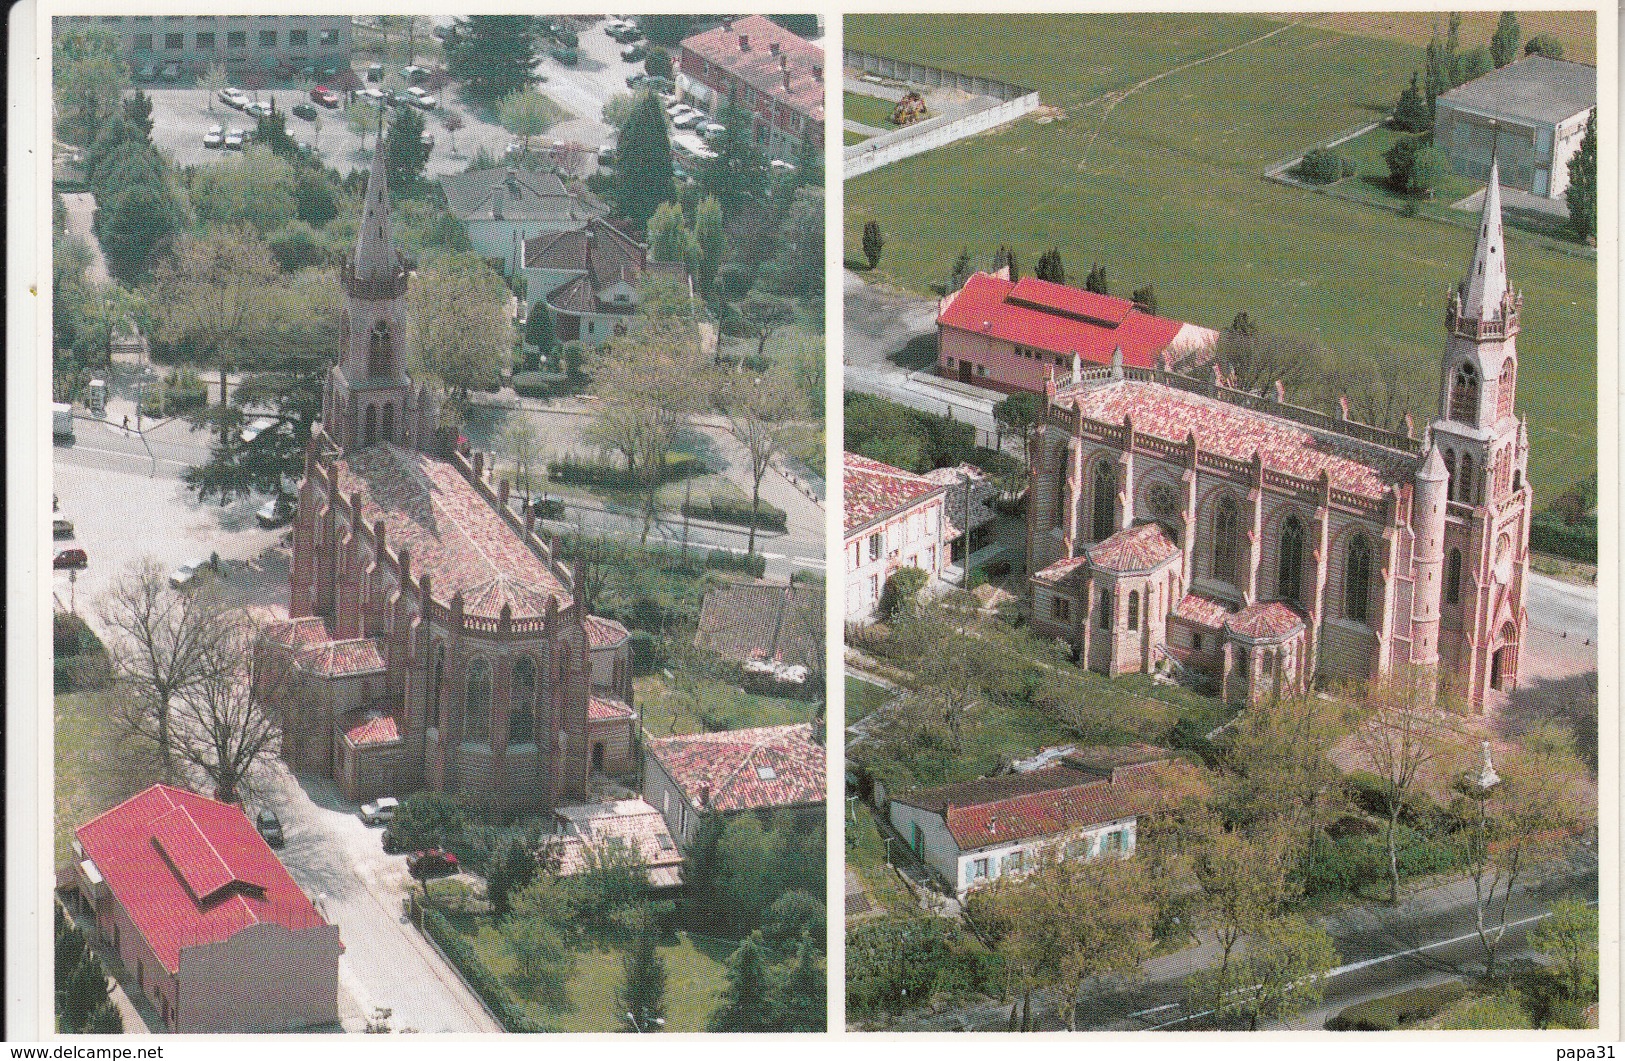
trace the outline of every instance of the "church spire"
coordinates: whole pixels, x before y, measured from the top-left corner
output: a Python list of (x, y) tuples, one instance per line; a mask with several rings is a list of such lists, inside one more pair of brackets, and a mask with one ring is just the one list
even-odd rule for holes
[(1469, 321), (1487, 321), (1500, 319), (1508, 288), (1503, 237), (1500, 190), (1498, 175), (1498, 157), (1493, 154), (1481, 217), (1481, 224), (1469, 273), (1457, 290), (1461, 301), (1460, 318)]
[(386, 284), (393, 279), (397, 269), (397, 259), (392, 240), (385, 143), (382, 119), (380, 114), (372, 166), (369, 176), (354, 258), (354, 276), (361, 281)]

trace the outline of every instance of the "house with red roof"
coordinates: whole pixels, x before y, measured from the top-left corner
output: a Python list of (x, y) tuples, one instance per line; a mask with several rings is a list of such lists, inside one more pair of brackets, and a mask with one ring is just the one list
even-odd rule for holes
[(336, 1024), (340, 934), (298, 886), (240, 808), (165, 785), (155, 785), (76, 829), (71, 884), (98, 937), (113, 951), (170, 1032), (284, 1032)]
[(729, 105), (750, 116), (752, 139), (774, 157), (788, 158), (804, 143), (821, 152), (824, 140), (824, 48), (795, 34), (762, 15), (753, 14), (742, 17), (727, 17), (720, 25), (684, 39), (680, 48), (677, 85), (679, 92), (694, 100), (716, 117)]
[(644, 738), (643, 798), (660, 811), (677, 843), (686, 850), (692, 842), (705, 816), (791, 811), (810, 828), (822, 824), (826, 790), (826, 753), (821, 722), (696, 734)]
[(959, 536), (946, 511), (949, 485), (848, 451), (844, 456), (844, 550), (846, 578), (846, 623), (862, 624), (873, 621), (885, 584), (898, 569), (912, 567), (923, 571), (933, 580), (939, 579), (950, 558), (950, 544)]
[(1025, 875), (1049, 859), (1084, 860), (1101, 857), (1129, 858), (1135, 851), (1139, 818), (1157, 808), (1156, 793), (1168, 770), (1190, 769), (1163, 749), (1140, 745), (1123, 748), (1077, 750), (1029, 770), (890, 795), (887, 816), (899, 836), (952, 892), (962, 898), (967, 892), (1005, 877)]
[(1140, 368), (1196, 364), (1212, 353), (1218, 337), (1214, 330), (1149, 314), (1128, 300), (1029, 277), (1012, 282), (1005, 267), (995, 273), (975, 272), (962, 288), (945, 296), (939, 304), (939, 376), (1009, 393), (1021, 391), (1043, 393), (1047, 381), (1071, 375), (1075, 365), (1085, 368), (1110, 364), (1119, 350), (1123, 365)]

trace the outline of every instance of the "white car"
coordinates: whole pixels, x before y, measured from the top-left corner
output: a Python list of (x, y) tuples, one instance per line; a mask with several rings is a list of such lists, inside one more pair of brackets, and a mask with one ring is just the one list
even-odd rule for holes
[(225, 134), (224, 128), (218, 124), (210, 127), (203, 139), (203, 146), (207, 149), (219, 149), (223, 147)]
[(703, 112), (695, 110), (690, 110), (673, 119), (673, 126), (679, 129), (689, 129), (699, 125), (707, 119)]
[(723, 124), (713, 121), (707, 121), (702, 123), (698, 126), (696, 131), (707, 139), (713, 139), (726, 133), (727, 129)]
[(425, 111), (435, 109), (438, 101), (435, 97), (419, 86), (413, 86), (406, 89), (410, 103)]
[(257, 417), (243, 428), (240, 434), (241, 441), (246, 444), (254, 442), (257, 437), (265, 431), (273, 427), (278, 421), (271, 417)]
[(271, 108), (268, 103), (256, 101), (245, 105), (243, 109), (246, 114), (257, 119), (262, 119), (268, 117), (273, 113)]
[(240, 110), (245, 108), (249, 102), (247, 95), (242, 90), (229, 86), (217, 93), (219, 100), (229, 106)]
[(398, 800), (393, 797), (383, 797), (373, 802), (362, 806), (359, 813), (363, 822), (369, 825), (382, 825), (387, 824), (393, 820), (398, 808)]
[(223, 144), (224, 149), (240, 151), (244, 150), (246, 136), (245, 131), (234, 129), (226, 133)]
[(169, 582), (172, 587), (178, 589), (184, 589), (191, 585), (201, 576), (212, 571), (209, 558), (198, 558), (189, 561), (176, 568), (169, 576)]
[(360, 90), (357, 94), (357, 96), (372, 103), (381, 105), (385, 102), (386, 96), (380, 89), (370, 87)]

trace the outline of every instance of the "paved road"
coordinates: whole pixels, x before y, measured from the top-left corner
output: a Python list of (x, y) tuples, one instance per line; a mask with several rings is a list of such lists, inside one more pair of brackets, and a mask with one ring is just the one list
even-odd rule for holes
[(1596, 641), (1598, 617), (1596, 587), (1577, 585), (1537, 573), (1530, 572), (1526, 601), (1530, 624), (1544, 630), (1560, 634), (1566, 632), (1570, 638), (1579, 637)]

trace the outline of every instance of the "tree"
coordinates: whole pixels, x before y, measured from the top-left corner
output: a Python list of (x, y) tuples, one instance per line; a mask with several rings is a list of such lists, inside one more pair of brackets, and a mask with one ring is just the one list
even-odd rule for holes
[(708, 294), (713, 291), (716, 279), (725, 251), (725, 235), (722, 208), (714, 196), (707, 196), (699, 202), (695, 210), (693, 231), (695, 270), (700, 290)]
[(1231, 1016), (1246, 1021), (1249, 1030), (1257, 1031), (1263, 1021), (1289, 1022), (1304, 1010), (1323, 1000), (1326, 975), (1339, 960), (1331, 938), (1324, 930), (1293, 914), (1263, 922), (1248, 939), (1247, 951), (1233, 969), (1228, 983), (1216, 994), (1204, 989), (1202, 973), (1193, 978), (1196, 997), (1221, 999), (1219, 1012), (1211, 1015), (1216, 1026)]
[(1542, 55), (1552, 59), (1560, 60), (1563, 56), (1563, 47), (1561, 41), (1549, 34), (1536, 34), (1527, 41), (1525, 48), (1525, 55)]
[(1431, 196), (1432, 189), (1448, 173), (1448, 163), (1432, 144), (1430, 136), (1401, 139), (1393, 144), (1383, 156), (1389, 170), (1389, 183), (1392, 189), (1402, 194), (1420, 196)]
[(507, 916), (511, 909), (510, 900), (512, 893), (527, 886), (536, 877), (537, 863), (534, 855), (520, 839), (512, 838), (498, 850), (492, 859), (487, 874), (486, 896), (491, 905), (493, 915), (499, 919)]
[(862, 252), (870, 270), (876, 268), (883, 252), (885, 240), (876, 221), (870, 220), (864, 223), (862, 238)]
[(472, 255), (450, 255), (420, 270), (410, 290), (417, 368), (439, 380), (447, 389), (458, 416), (472, 389), (494, 389), (514, 343), (514, 327), (506, 306), (510, 294), (504, 281), (483, 261)]
[(1569, 228), (1575, 238), (1588, 242), (1595, 241), (1597, 234), (1598, 199), (1597, 166), (1597, 134), (1596, 111), (1594, 107), (1589, 116), (1585, 135), (1578, 150), (1571, 158), (1568, 165), (1569, 184), (1565, 194), (1569, 218)]
[(747, 385), (737, 385), (728, 389), (725, 401), (732, 432), (746, 450), (752, 482), (752, 521), (750, 525), (747, 552), (754, 555), (762, 483), (773, 460), (780, 451), (779, 434), (785, 423), (794, 417), (798, 405), (796, 391), (782, 375), (769, 374), (757, 378)]
[(905, 566), (894, 571), (886, 580), (877, 608), (882, 618), (889, 620), (917, 604), (919, 592), (929, 583), (929, 575), (919, 567)]
[(765, 356), (765, 344), (779, 329), (793, 323), (795, 319), (794, 307), (787, 299), (754, 289), (738, 307), (738, 320), (746, 329), (746, 333), (758, 343), (756, 355), (759, 359)]
[(651, 44), (667, 47), (679, 46), (684, 39), (691, 34), (694, 15), (645, 15), (639, 19), (639, 25)]
[(800, 300), (804, 319), (815, 326), (822, 320), (822, 301), (824, 289), (824, 197), (822, 187), (806, 186), (796, 190), (787, 210), (771, 235), (773, 244), (771, 260), (762, 266), (755, 286), (761, 290)]
[(1008, 279), (1013, 282), (1019, 280), (1019, 268), (1015, 253), (1010, 249), (1001, 245), (996, 253), (993, 264), (993, 272), (997, 273), (1002, 269), (1008, 269)]
[(533, 16), (499, 15), (474, 15), (458, 19), (447, 49), (447, 70), (453, 79), (465, 82), (465, 93), (475, 102), (489, 104), (524, 88), (535, 81), (534, 68), (538, 58)]
[(439, 111), (438, 119), (449, 134), (451, 157), (456, 158), (460, 156), (455, 141), (456, 133), (465, 127), (465, 121), (459, 112), (449, 108)]
[(1392, 116), (1393, 125), (1403, 131), (1417, 133), (1427, 130), (1432, 125), (1432, 117), (1428, 109), (1427, 101), (1421, 87), (1419, 74), (1414, 70), (1409, 86), (1401, 93)]
[(275, 708), (293, 691), (291, 663), (276, 654), (255, 652), (261, 635), (260, 624), (243, 612), (221, 609), (214, 618), (215, 630), (205, 649), (210, 661), (201, 680), (179, 692), (175, 705), (175, 751), (183, 762), (212, 782), (214, 798), (227, 803), (239, 802), (244, 785), (254, 769), (274, 758), (282, 730)]
[(1470, 993), (1442, 1012), (1430, 1025), (1453, 1030), (1503, 1030), (1532, 1029), (1536, 1027), (1516, 990), (1508, 988), (1490, 994)]
[(815, 944), (810, 940), (798, 945), (795, 961), (774, 991), (772, 1028), (780, 1032), (823, 1032), (827, 1026), (826, 994), (827, 990), (827, 976)]
[(524, 417), (515, 417), (503, 435), (509, 455), (515, 462), (515, 484), (525, 497), (529, 497), (532, 484), (532, 473), (538, 464), (542, 455), (532, 424)]
[(1143, 312), (1152, 315), (1156, 315), (1158, 311), (1158, 304), (1154, 286), (1149, 283), (1133, 291), (1131, 299), (1135, 306)]
[(663, 1028), (665, 1013), (666, 970), (664, 960), (658, 950), (658, 931), (651, 918), (647, 920), (623, 960), (623, 983), (617, 997), (619, 1007), (638, 1032), (655, 1032)]
[(421, 113), (414, 107), (396, 107), (386, 143), (386, 171), (392, 195), (411, 195), (421, 186), (425, 167), (431, 150), (430, 144), (424, 141), (425, 121)]
[(818, 19), (816, 15), (809, 14), (793, 15), (776, 14), (768, 16), (771, 20), (790, 32), (807, 39), (812, 39), (818, 37)]
[(768, 160), (754, 138), (754, 119), (750, 113), (729, 102), (718, 111), (717, 119), (725, 130), (711, 142), (711, 149), (717, 153), (702, 169), (699, 175), (701, 193), (715, 197), (725, 213), (732, 215), (743, 209), (747, 204), (764, 200), (769, 180)]
[(967, 248), (963, 248), (954, 262), (945, 285), (945, 294), (951, 294), (963, 288), (971, 274), (970, 256)]
[(612, 196), (620, 213), (640, 229), (645, 226), (659, 204), (675, 200), (677, 196), (666, 117), (657, 96), (649, 91), (639, 93), (620, 131), (616, 152), (615, 183)]
[(58, 138), (82, 145), (86, 144), (116, 108), (129, 81), (128, 70), (120, 58), (121, 43), (118, 36), (98, 28), (68, 31), (55, 41), (52, 54), (52, 85)]
[(1238, 946), (1245, 937), (1263, 931), (1276, 920), (1295, 891), (1288, 875), (1287, 846), (1280, 835), (1250, 834), (1225, 829), (1214, 820), (1193, 826), (1192, 872), (1198, 891), (1198, 902), (1207, 927), (1219, 949), (1218, 965), (1201, 971), (1187, 982), (1187, 1001), (1192, 1010), (1217, 1015), (1225, 1012), (1227, 995), (1239, 987), (1250, 971), (1242, 967)]
[(685, 226), (682, 206), (675, 202), (667, 202), (659, 205), (650, 219), (647, 228), (648, 257), (654, 261), (686, 263), (696, 254), (692, 236)]
[(1445, 43), (1439, 38), (1436, 23), (1433, 36), (1426, 48), (1424, 70), (1424, 89), (1430, 123), (1436, 116), (1436, 99), (1452, 87), (1449, 78), (1449, 66), (1451, 59), (1447, 53)]
[(1502, 68), (1516, 58), (1518, 46), (1521, 39), (1521, 29), (1515, 11), (1506, 11), (1501, 13), (1497, 27), (1489, 44), (1490, 54), (1495, 68)]
[(1085, 289), (1098, 294), (1109, 295), (1110, 293), (1106, 270), (1101, 264), (1096, 263), (1088, 275), (1085, 282)]
[(719, 1005), (708, 1020), (707, 1030), (714, 1032), (765, 1032), (775, 1030), (772, 993), (773, 988), (769, 969), (759, 944), (759, 935), (754, 933), (728, 959), (726, 973), (727, 983), (721, 994)]
[(996, 448), (1002, 446), (1003, 434), (1013, 434), (1022, 438), (1024, 445), (1037, 425), (1042, 415), (1042, 405), (1039, 396), (1028, 392), (1019, 392), (999, 401), (994, 407), (993, 412), (997, 435)]
[[(201, 167), (193, 173), (190, 191), (192, 202), (200, 222), (222, 228), (250, 227), (259, 236), (280, 229), (297, 216), (295, 169), (285, 160), (278, 157), (264, 144), (255, 143), (237, 164)], [(285, 116), (279, 114), (276, 121), (266, 119), (274, 129)]]
[(649, 76), (665, 78), (670, 81), (674, 75), (674, 64), (671, 56), (664, 48), (655, 47), (650, 49), (645, 59), (645, 71)]
[(1552, 905), (1547, 918), (1532, 931), (1529, 938), (1530, 945), (1549, 960), (1549, 967), (1561, 986), (1566, 998), (1575, 1002), (1589, 1003), (1597, 999), (1599, 968), (1599, 918), (1596, 909), (1579, 900), (1565, 900)]
[[(525, 340), (534, 350), (536, 357), (543, 359), (550, 357), (558, 345), (553, 320), (544, 300), (538, 299), (532, 306), (526, 322)], [(531, 360), (526, 367), (533, 370), (539, 367), (538, 361)]]
[(463, 799), (452, 795), (430, 792), (420, 792), (401, 800), (395, 816), (388, 829), (390, 837), (403, 849), (426, 849), (461, 845), (469, 827), (468, 808)]
[(567, 984), (576, 962), (555, 922), (542, 913), (528, 912), (507, 917), (501, 923), (501, 939), (513, 957), (516, 968), (540, 1001), (550, 1010), (558, 1012), (568, 1009)]
[(185, 211), (168, 179), (161, 177), (125, 184), (106, 194), (98, 194), (96, 231), (111, 273), (127, 284), (138, 283), (147, 277), (155, 265), (170, 248), (171, 242), (187, 225)]
[(543, 135), (565, 116), (560, 106), (547, 96), (533, 89), (527, 89), (508, 94), (502, 99), (498, 108), (498, 121), (508, 131), (522, 138), (522, 149), (528, 156), (531, 137)]
[(1060, 284), (1066, 284), (1066, 275), (1063, 263), (1058, 248), (1053, 248), (1039, 258), (1036, 266), (1035, 275), (1038, 279)]
[(820, 944), (825, 935), (826, 912), (823, 902), (806, 891), (792, 889), (784, 893), (768, 907), (761, 930), (765, 940), (778, 944), (787, 944), (803, 941)]

